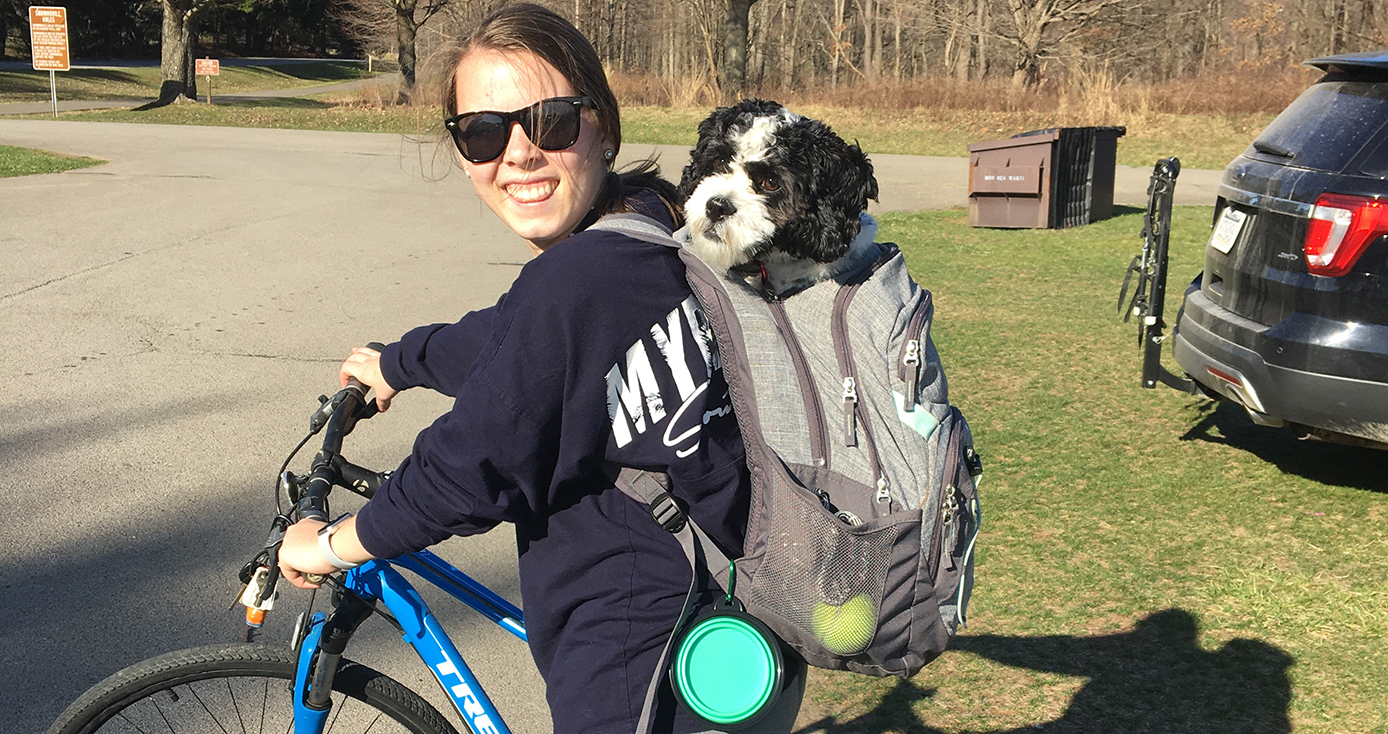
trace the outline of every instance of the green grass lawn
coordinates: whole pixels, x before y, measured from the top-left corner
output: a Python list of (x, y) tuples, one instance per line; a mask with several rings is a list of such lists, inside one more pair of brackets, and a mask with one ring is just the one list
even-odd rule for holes
[[(302, 64), (238, 67), (222, 66), (219, 76), (213, 78), (213, 94), (307, 87), (355, 80), (367, 76), (365, 66), (359, 62), (337, 61), (324, 61)], [(156, 67), (116, 69), (79, 69), (57, 73), (57, 92), (59, 100), (143, 99), (157, 97), (160, 84), (160, 70)], [(0, 70), (0, 103), (47, 101), (50, 97), (49, 73), (29, 70)], [(206, 95), (206, 77), (197, 77), (199, 95)]]
[[(937, 297), (933, 334), (949, 377), (952, 399), (968, 416), (984, 463), (982, 531), (970, 625), (947, 653), (907, 682), (814, 670), (802, 720), (821, 724), (815, 731), (912, 734), (1051, 730), (1107, 733), (1136, 732), (1388, 732), (1388, 452), (1295, 440), (1288, 430), (1255, 427), (1241, 409), (1163, 389), (1141, 390), (1135, 325), (1118, 322), (1115, 303), (1124, 268), (1140, 246), (1141, 211), (1124, 207), (1113, 220), (1070, 230), (971, 230), (961, 210), (883, 216), (882, 238), (900, 243), (918, 280)], [(1174, 215), (1168, 315), (1175, 315), (1184, 285), (1198, 272), (1212, 213), (1207, 207), (1182, 207)]]
[(13, 177), (33, 174), (50, 173), (83, 168), (100, 164), (104, 161), (88, 157), (61, 155), (44, 151), (4, 145), (0, 145), (0, 178)]
[[(383, 107), (360, 104), (355, 98), (339, 95), (320, 95), (289, 99), (248, 103), (224, 101), (214, 105), (179, 105), (141, 112), (114, 110), (62, 113), (62, 119), (358, 131), (432, 135), (440, 132), (440, 113), (432, 106)], [(823, 107), (801, 107), (799, 111), (827, 122), (846, 139), (855, 140), (869, 153), (964, 157), (967, 143), (1004, 138), (1023, 131), (1056, 126), (1056, 122), (1036, 113), (996, 113), (938, 110), (853, 110)], [(1149, 168), (1156, 159), (1177, 154), (1185, 167), (1221, 169), (1243, 150), (1270, 119), (1271, 115), (1226, 115), (1152, 116), (1129, 124), (1129, 133), (1118, 141), (1118, 163)], [(631, 143), (693, 145), (698, 124), (711, 110), (704, 108), (678, 109), (634, 106), (623, 109), (623, 140)]]
[[(1040, 113), (1020, 112), (1009, 113), (926, 109), (902, 110), (856, 109), (802, 106), (795, 110), (824, 121), (845, 139), (858, 142), (868, 153), (966, 157), (968, 143), (1002, 139), (1026, 131), (1059, 126), (1057, 122)], [(1150, 168), (1157, 159), (1177, 154), (1187, 168), (1221, 169), (1242, 152), (1273, 116), (1267, 114), (1205, 115), (1151, 115), (1128, 122), (1126, 135), (1118, 140), (1118, 164)], [(628, 107), (623, 110), (623, 138), (639, 142), (693, 145), (697, 138), (696, 126), (709, 109), (674, 109), (651, 107)]]

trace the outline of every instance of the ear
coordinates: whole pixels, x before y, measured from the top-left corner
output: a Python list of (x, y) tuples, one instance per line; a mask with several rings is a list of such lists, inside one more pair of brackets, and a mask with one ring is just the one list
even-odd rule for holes
[(831, 262), (846, 254), (859, 230), (859, 214), (866, 210), (868, 199), (877, 200), (878, 188), (871, 163), (856, 143), (851, 145), (820, 123), (813, 121), (810, 134), (813, 166), (815, 172), (814, 217), (817, 225), (815, 234), (804, 241), (812, 245), (806, 255), (819, 262)]
[(699, 183), (712, 170), (712, 162), (717, 157), (716, 148), (727, 144), (727, 132), (729, 125), (738, 117), (738, 111), (730, 107), (719, 107), (698, 125), (698, 140), (691, 154), (691, 162), (683, 170), (678, 189), (682, 198), (688, 198)]
[(845, 207), (855, 207), (860, 212), (866, 210), (868, 200), (878, 201), (878, 184), (875, 178), (873, 166), (856, 142), (850, 145), (840, 139), (843, 148), (839, 153), (841, 164), (847, 173), (847, 178), (838, 190), (845, 198), (844, 203)]

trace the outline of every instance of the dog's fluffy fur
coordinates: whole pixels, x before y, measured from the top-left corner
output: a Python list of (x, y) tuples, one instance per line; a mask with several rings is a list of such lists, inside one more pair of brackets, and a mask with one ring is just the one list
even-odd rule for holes
[(692, 251), (712, 267), (726, 269), (757, 262), (766, 272), (769, 290), (777, 296), (847, 271), (856, 242), (865, 246), (873, 240), (859, 236), (863, 222), (872, 222), (864, 213), (869, 199), (876, 199), (878, 189), (871, 164), (858, 146), (848, 144), (823, 123), (794, 114), (776, 102), (748, 99), (734, 106), (719, 108), (698, 126), (699, 138), (689, 165), (683, 171), (679, 189), (686, 198), (685, 208)]

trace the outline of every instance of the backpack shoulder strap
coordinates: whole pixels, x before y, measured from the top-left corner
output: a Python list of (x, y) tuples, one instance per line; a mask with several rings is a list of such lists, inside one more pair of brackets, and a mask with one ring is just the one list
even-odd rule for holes
[(603, 216), (587, 229), (617, 232), (642, 241), (677, 248), (681, 246), (672, 236), (671, 231), (653, 218), (635, 213), (617, 213)]
[(731, 563), (698, 525), (691, 520), (669, 492), (669, 476), (662, 473), (654, 473), (628, 467), (620, 467), (613, 484), (625, 494), (648, 508), (653, 519), (676, 537), (691, 567), (691, 579), (682, 610), (664, 646), (646, 693), (636, 734), (648, 734), (652, 726), (657, 695), (676, 641), (695, 605), (700, 587), (700, 568), (706, 569), (713, 575), (726, 577)]

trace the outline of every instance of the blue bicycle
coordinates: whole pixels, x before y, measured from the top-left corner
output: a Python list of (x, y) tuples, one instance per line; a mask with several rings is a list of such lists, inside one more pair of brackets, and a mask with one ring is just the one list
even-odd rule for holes
[[(290, 647), (253, 643), (255, 633), (275, 599), (278, 550), (286, 528), (300, 518), (328, 518), (328, 493), (339, 486), (370, 498), (387, 476), (352, 464), (341, 456), (342, 441), (358, 421), (377, 412), (364, 387), (354, 381), (331, 398), (324, 398), (310, 420), (310, 432), (285, 461), (275, 485), (276, 514), (266, 546), (241, 571), (248, 625), (246, 643), (188, 649), (145, 660), (114, 674), (79, 697), (49, 729), (49, 734), (142, 734), (200, 732), (224, 734), (259, 732), (414, 732), (418, 734), (457, 734), (457, 730), (435, 707), (397, 681), (342, 657), (357, 627), (374, 613), (395, 627), (428, 666), (473, 734), (509, 734), (509, 730), (456, 648), (419, 595), (397, 568), (405, 569), (454, 596), (520, 639), (526, 640), (522, 611), (428, 550), (387, 561), (372, 561), (344, 573), (320, 579), (332, 593), (331, 611), (300, 615)], [(286, 470), (294, 455), (316, 434), (327, 429), (308, 476), (298, 476)], [(286, 511), (280, 499), (287, 496), (292, 506)]]

